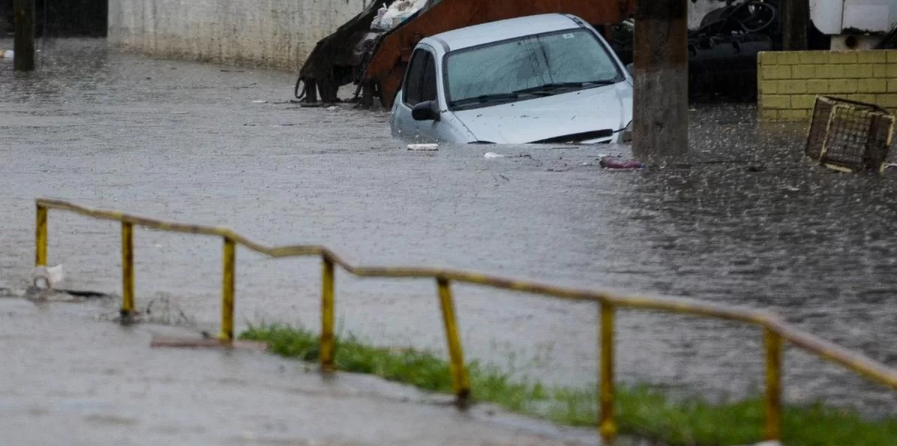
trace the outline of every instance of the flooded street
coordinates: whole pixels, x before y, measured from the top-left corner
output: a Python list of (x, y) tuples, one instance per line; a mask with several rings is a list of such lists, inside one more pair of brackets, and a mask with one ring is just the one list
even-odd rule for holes
[[(697, 106), (690, 116), (696, 166), (613, 173), (597, 167), (599, 154), (620, 152), (616, 147), (445, 146), (432, 153), (408, 152), (404, 143), (390, 138), (387, 113), (352, 111), (351, 107), (303, 109), (289, 102), (294, 77), (288, 73), (155, 60), (106, 50), (105, 41), (62, 40), (45, 44), (35, 74), (14, 74), (9, 60), (0, 64), (0, 287), (23, 288), (29, 280), (34, 253), (34, 198), (49, 197), (182, 222), (227, 226), (267, 244), (326, 244), (356, 264), (453, 267), (558, 284), (657, 296), (679, 296), (773, 310), (803, 329), (897, 367), (897, 308), (890, 302), (897, 294), (897, 210), (894, 178), (829, 173), (802, 159), (803, 125), (757, 124), (754, 106)], [(457, 285), (457, 307), (467, 356), (552, 383), (581, 386), (596, 382), (596, 307)], [(654, 383), (715, 398), (745, 396), (760, 386), (763, 376), (761, 331), (721, 321), (625, 311), (618, 322), (618, 371), (621, 381)], [(378, 344), (445, 350), (435, 284), (424, 281), (359, 280), (337, 273), (337, 328)], [(221, 241), (211, 238), (136, 230), (135, 249), (138, 307), (161, 295), (168, 296), (199, 326), (216, 331), (220, 312)], [(318, 325), (320, 284), (318, 260), (272, 260), (238, 249), (237, 318), (240, 327), (264, 321)], [(120, 293), (120, 231), (115, 225), (51, 211), (49, 263), (65, 265), (70, 288)], [(857, 405), (871, 415), (897, 414), (897, 394), (789, 348), (786, 355), (785, 395), (790, 402), (824, 400), (836, 405)], [(486, 160), (485, 152), (499, 152), (509, 157)], [(114, 312), (116, 301), (91, 311)], [(184, 352), (171, 361), (190, 361)], [(59, 334), (46, 334), (48, 344)]]
[[(25, 446), (63, 443), (71, 446), (188, 444), (193, 445), (316, 445), (361, 446), (379, 444), (410, 446), (526, 445), (581, 446), (598, 444), (592, 429), (561, 428), (505, 414), (488, 405), (463, 413), (437, 399), (409, 387), (385, 382), (371, 376), (340, 374), (338, 379), (323, 380), (314, 368), (298, 368), (294, 362), (256, 351), (147, 349), (152, 335), (181, 335), (177, 330), (151, 325), (123, 328), (111, 323), (97, 323), (93, 305), (39, 304), (0, 297), (0, 352), (6, 358), (17, 358), (4, 364), (4, 379), (0, 384), (0, 443)], [(625, 441), (624, 446), (639, 446)]]

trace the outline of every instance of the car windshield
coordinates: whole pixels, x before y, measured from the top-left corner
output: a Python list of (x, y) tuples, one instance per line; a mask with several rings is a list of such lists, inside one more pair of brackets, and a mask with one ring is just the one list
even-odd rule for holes
[(614, 83), (622, 79), (619, 69), (595, 35), (588, 29), (576, 29), (565, 31), (541, 34), (450, 52), (445, 63), (447, 101), (451, 109), (469, 108), (504, 103)]

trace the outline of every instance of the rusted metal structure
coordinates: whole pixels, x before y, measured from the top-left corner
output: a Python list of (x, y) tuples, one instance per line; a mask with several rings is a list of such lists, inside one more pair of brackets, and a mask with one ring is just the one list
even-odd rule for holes
[[(379, 34), (370, 30), (370, 25), (377, 12), (377, 6), (382, 3), (372, 2), (364, 11), (339, 28), (332, 34), (318, 43), (300, 70), (295, 89), (295, 96), (309, 104), (318, 103), (318, 92), (323, 103), (332, 103), (337, 101), (337, 91), (340, 86), (359, 81), (365, 65), (365, 56), (370, 54)], [(395, 0), (385, 0), (385, 4), (390, 4)]]
[[(316, 103), (318, 91), (323, 102), (336, 102), (336, 88), (354, 81), (359, 84), (359, 90), (364, 89), (364, 105), (370, 105), (375, 97), (379, 97), (384, 107), (390, 108), (399, 88), (413, 48), (423, 38), (462, 27), (523, 16), (547, 13), (567, 13), (575, 15), (589, 23), (601, 27), (617, 24), (634, 12), (635, 0), (491, 0), (432, 0), (421, 10), (391, 31), (377, 35), (370, 32), (370, 25), (376, 15), (376, 9), (384, 3), (389, 6), (394, 0), (379, 3), (375, 2), (354, 18), (318, 44), (301, 70), (295, 95), (307, 103)], [(363, 76), (352, 76), (361, 69)]]
[(547, 296), (572, 301), (597, 303), (600, 323), (596, 333), (600, 341), (599, 366), (599, 431), (605, 445), (613, 445), (617, 432), (615, 413), (615, 317), (618, 309), (658, 311), (734, 321), (762, 328), (766, 360), (764, 405), (766, 416), (763, 435), (766, 440), (782, 440), (782, 387), (783, 347), (786, 342), (897, 391), (897, 370), (791, 326), (776, 315), (763, 311), (684, 299), (664, 299), (618, 296), (603, 292), (568, 288), (533, 282), (515, 280), (466, 271), (417, 267), (396, 267), (362, 266), (351, 264), (326, 247), (319, 245), (302, 245), (271, 247), (253, 241), (227, 228), (194, 225), (162, 221), (115, 211), (94, 209), (59, 200), (39, 199), (36, 203), (36, 266), (47, 266), (48, 210), (65, 211), (100, 220), (121, 222), (122, 226), (123, 295), (122, 316), (134, 314), (132, 233), (134, 226), (163, 231), (214, 236), (222, 238), (224, 247), (221, 333), (218, 340), (207, 345), (237, 346), (233, 331), (233, 315), (235, 299), (235, 246), (239, 245), (273, 258), (304, 257), (320, 257), (322, 262), (322, 319), (319, 362), (323, 371), (333, 370), (336, 347), (334, 332), (335, 278), (334, 271), (336, 266), (357, 277), (378, 278), (429, 279), (436, 282), (450, 358), (450, 371), (458, 406), (465, 407), (471, 395), (471, 386), (464, 358), (451, 287), (452, 282)]

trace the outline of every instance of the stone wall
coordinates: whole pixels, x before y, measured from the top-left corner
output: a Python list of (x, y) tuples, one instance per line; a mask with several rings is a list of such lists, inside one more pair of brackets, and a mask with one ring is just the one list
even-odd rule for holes
[(363, 10), (365, 0), (109, 0), (108, 40), (113, 45), (157, 57), (187, 59), (209, 62), (297, 70), (318, 41)]
[(897, 113), (897, 50), (834, 51), (772, 52), (761, 53), (759, 59), (759, 105), (761, 118), (771, 120), (808, 120), (811, 116), (816, 96), (825, 95), (876, 104)]

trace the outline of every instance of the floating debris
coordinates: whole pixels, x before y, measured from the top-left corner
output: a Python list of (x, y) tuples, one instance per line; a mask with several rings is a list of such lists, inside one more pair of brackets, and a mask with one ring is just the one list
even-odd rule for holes
[(599, 165), (605, 169), (620, 170), (634, 170), (643, 169), (647, 166), (640, 161), (634, 160), (629, 160), (611, 156), (604, 156), (600, 158)]
[(409, 144), (407, 147), (409, 151), (438, 151), (438, 144)]
[(53, 267), (48, 267), (42, 266), (34, 268), (33, 273), (33, 283), (35, 287), (43, 289), (50, 289), (57, 288), (55, 287), (65, 279), (64, 270), (62, 265), (58, 265)]

